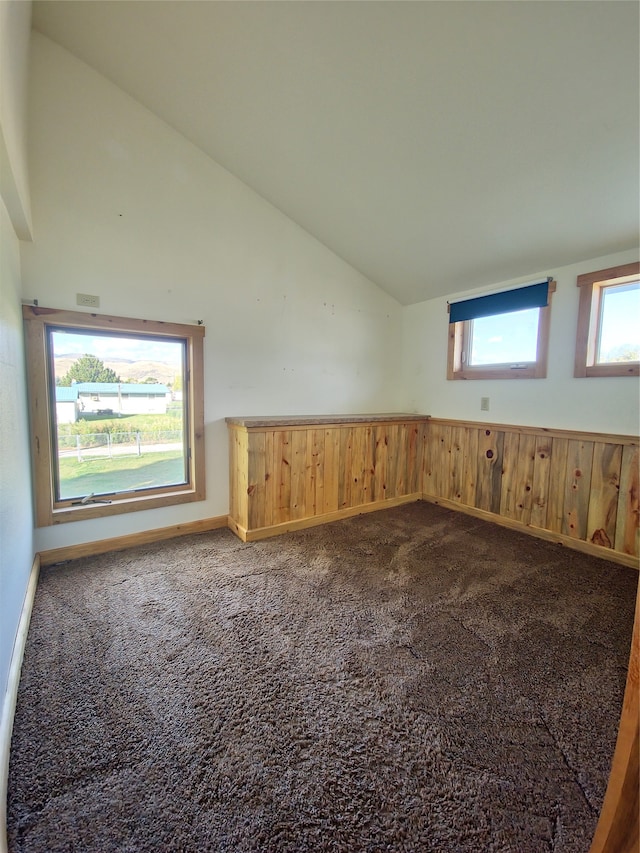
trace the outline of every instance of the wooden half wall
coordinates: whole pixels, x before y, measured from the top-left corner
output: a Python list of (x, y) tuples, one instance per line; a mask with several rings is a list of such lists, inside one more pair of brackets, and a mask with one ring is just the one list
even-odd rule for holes
[(623, 564), (637, 567), (640, 550), (639, 508), (640, 490), (638, 437), (634, 437), (435, 419), (430, 419), (426, 429), (423, 455), (422, 488), (424, 498), (517, 528)]
[(394, 415), (340, 416), (324, 416), (313, 418), (228, 418), (230, 446), (230, 506), (229, 525), (245, 542), (353, 515), (420, 499), (422, 495), (421, 478), (426, 416), (398, 414)]
[(423, 498), (592, 554), (637, 568), (640, 551), (640, 454), (638, 437), (429, 418), (422, 415), (323, 416), (314, 418), (228, 418), (230, 445), (230, 527), (243, 539), (255, 539)]

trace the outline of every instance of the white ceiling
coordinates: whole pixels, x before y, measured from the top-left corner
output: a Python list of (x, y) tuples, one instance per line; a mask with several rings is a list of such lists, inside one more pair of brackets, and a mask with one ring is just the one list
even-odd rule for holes
[(34, 2), (33, 25), (122, 88), (403, 304), (518, 277), (639, 245), (639, 69), (638, 4), (634, 2), (474, 2), (190, 2), (129, 1)]

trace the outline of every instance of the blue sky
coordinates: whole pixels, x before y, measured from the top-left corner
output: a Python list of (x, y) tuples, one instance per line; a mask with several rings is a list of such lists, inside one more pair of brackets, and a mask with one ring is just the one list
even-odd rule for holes
[[(511, 363), (522, 361), (534, 361), (536, 357), (537, 327), (538, 308), (495, 316), (476, 319), (473, 324), (473, 333), (471, 364), (488, 364)], [(634, 282), (606, 290), (604, 318), (602, 324), (600, 352), (605, 359), (608, 350), (614, 350), (624, 344), (640, 349), (640, 287)]]
[(104, 361), (116, 358), (134, 361), (154, 361), (166, 363), (180, 373), (182, 366), (183, 345), (172, 341), (165, 341), (154, 339), (130, 337), (95, 335), (60, 330), (52, 332), (54, 358), (66, 355), (74, 355), (81, 356), (88, 353), (97, 357)]
[(538, 319), (539, 309), (535, 308), (473, 320), (473, 333), (471, 359), (471, 364), (494, 364), (535, 361), (536, 357)]
[(610, 288), (605, 299), (605, 309), (601, 335), (601, 352), (605, 353), (610, 349), (625, 344), (630, 344), (640, 348), (640, 287), (631, 285)]

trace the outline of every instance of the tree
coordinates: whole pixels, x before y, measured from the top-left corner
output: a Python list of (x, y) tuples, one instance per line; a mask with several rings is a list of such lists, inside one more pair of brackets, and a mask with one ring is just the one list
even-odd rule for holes
[(603, 356), (602, 361), (608, 363), (615, 362), (615, 363), (631, 361), (639, 361), (640, 353), (638, 346), (631, 343), (624, 343), (616, 346), (601, 354)]
[(60, 386), (69, 386), (74, 382), (84, 382), (117, 383), (121, 381), (119, 377), (112, 369), (105, 367), (104, 362), (95, 356), (89, 354), (85, 354), (74, 363), (60, 381)]

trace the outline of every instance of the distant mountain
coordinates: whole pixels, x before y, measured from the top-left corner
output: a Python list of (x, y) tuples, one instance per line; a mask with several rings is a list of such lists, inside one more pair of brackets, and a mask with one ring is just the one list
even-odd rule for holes
[[(177, 374), (174, 368), (164, 362), (150, 361), (135, 361), (119, 358), (110, 358), (103, 361), (105, 367), (110, 368), (118, 375), (123, 382), (129, 381), (138, 383), (145, 382), (149, 377), (160, 383), (171, 386)], [(55, 359), (55, 375), (56, 379), (62, 378), (68, 371), (73, 363), (78, 360), (79, 356), (73, 355), (61, 355)]]

